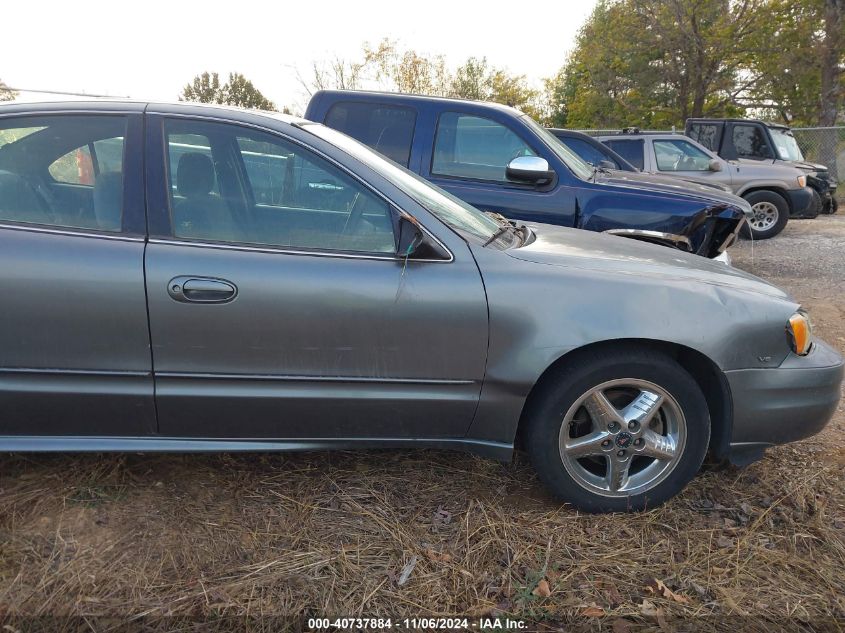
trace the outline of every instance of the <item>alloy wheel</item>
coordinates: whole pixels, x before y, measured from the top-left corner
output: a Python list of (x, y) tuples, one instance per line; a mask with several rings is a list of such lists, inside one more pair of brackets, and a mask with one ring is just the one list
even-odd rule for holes
[(605, 382), (589, 390), (574, 402), (563, 418), (559, 438), (560, 457), (569, 475), (583, 488), (603, 496), (620, 497), (643, 493), (655, 487), (668, 476), (677, 465), (684, 451), (687, 433), (686, 420), (678, 403), (668, 392), (656, 384), (640, 379), (627, 378)]
[(759, 231), (765, 231), (770, 229), (777, 223), (779, 212), (777, 208), (772, 202), (766, 201), (762, 201), (752, 205), (752, 210), (754, 215), (749, 222), (752, 229)]

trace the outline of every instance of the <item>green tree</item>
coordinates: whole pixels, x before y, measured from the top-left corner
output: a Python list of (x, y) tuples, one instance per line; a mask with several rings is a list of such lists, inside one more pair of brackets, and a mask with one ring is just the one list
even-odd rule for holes
[(17, 96), (17, 92), (13, 91), (0, 79), (0, 102), (5, 101), (14, 100)]
[(184, 87), (179, 100), (206, 103), (223, 103), (220, 83), (218, 73), (213, 73), (204, 72), (196, 77), (191, 82)]
[(558, 122), (565, 111), (567, 125), (582, 127), (617, 127), (628, 125), (663, 127), (682, 124), (687, 117), (710, 115), (718, 116), (742, 113), (738, 98), (757, 81), (757, 76), (748, 72), (757, 42), (756, 31), (765, 17), (764, 0), (601, 0), (579, 33), (576, 44), (561, 73), (547, 84), (547, 94), (553, 99), (548, 106)]
[(439, 96), (448, 95), (451, 77), (446, 67), (445, 58), (441, 55), (429, 55), (410, 49), (401, 50), (395, 41), (385, 38), (374, 47), (364, 43), (364, 67), (372, 70), (374, 80), (380, 83), (386, 89), (398, 92)]
[(180, 100), (233, 105), (248, 108), (253, 108), (267, 110), (275, 110), (275, 105), (268, 99), (243, 75), (239, 73), (230, 73), (227, 82), (221, 86), (218, 73), (211, 73), (205, 72), (196, 77), (184, 87)]
[(845, 3), (841, 0), (773, 0), (769, 3), (770, 19), (758, 34), (764, 45), (763, 52), (754, 59), (753, 68), (761, 79), (747, 97), (748, 105), (771, 113), (786, 122), (801, 125), (835, 125), (845, 97), (841, 80), (845, 53)]
[(531, 87), (524, 75), (512, 75), (503, 69), (491, 67), (486, 58), (469, 57), (462, 65), (457, 68), (450, 81), (450, 88), (447, 94), (453, 97), (500, 103), (514, 107), (539, 120), (544, 119), (543, 105), (540, 101), (540, 91)]

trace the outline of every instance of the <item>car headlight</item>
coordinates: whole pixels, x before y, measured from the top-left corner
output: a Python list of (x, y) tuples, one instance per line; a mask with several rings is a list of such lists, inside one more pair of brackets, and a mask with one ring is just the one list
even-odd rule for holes
[(800, 188), (806, 187), (807, 179), (806, 175), (800, 175), (802, 176), (798, 176), (797, 180)]
[(787, 335), (792, 351), (797, 354), (803, 356), (808, 354), (812, 346), (812, 327), (809, 319), (806, 313), (799, 311), (789, 318), (786, 328)]

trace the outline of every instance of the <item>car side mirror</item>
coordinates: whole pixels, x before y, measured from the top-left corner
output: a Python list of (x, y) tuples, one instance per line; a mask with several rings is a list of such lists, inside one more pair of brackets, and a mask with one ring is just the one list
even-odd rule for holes
[(619, 167), (614, 163), (607, 159), (603, 159), (599, 161), (598, 166), (599, 167), (606, 169), (616, 170)]
[(555, 173), (550, 168), (547, 160), (536, 156), (520, 156), (511, 160), (506, 167), (506, 177), (510, 180), (520, 182), (535, 183), (539, 184), (549, 182), (554, 178)]
[(708, 165), (709, 170), (715, 172), (722, 171), (722, 163), (715, 159), (711, 159)]
[(405, 213), (400, 213), (398, 223), (399, 232), (396, 255), (401, 258), (435, 260), (450, 260), (452, 256), (447, 249), (429, 235), (414, 217)]

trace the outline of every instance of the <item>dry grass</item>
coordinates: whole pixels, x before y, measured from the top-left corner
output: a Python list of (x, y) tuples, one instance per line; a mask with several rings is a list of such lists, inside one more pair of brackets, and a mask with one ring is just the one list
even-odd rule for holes
[[(820, 436), (795, 445), (776, 448), (761, 462), (742, 470), (706, 470), (678, 497), (663, 507), (639, 515), (584, 516), (549, 499), (523, 458), (507, 466), (458, 453), (426, 451), (234, 456), (50, 455), (0, 457), (0, 615), (21, 630), (33, 630), (36, 616), (144, 616), (135, 623), (160, 623), (168, 631), (222, 623), (221, 631), (235, 627), (222, 616), (247, 616), (257, 631), (270, 615), (404, 616), (510, 614), (555, 630), (563, 621), (620, 633), (629, 630), (841, 630), (845, 616), (845, 494), (843, 483), (845, 417), (841, 408), (834, 421)], [(841, 317), (821, 322), (822, 335), (834, 342), (844, 340)], [(75, 620), (77, 630), (106, 630), (108, 620)], [(46, 620), (45, 630), (59, 628), (59, 620)]]

